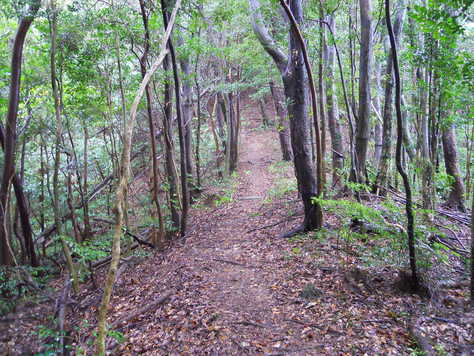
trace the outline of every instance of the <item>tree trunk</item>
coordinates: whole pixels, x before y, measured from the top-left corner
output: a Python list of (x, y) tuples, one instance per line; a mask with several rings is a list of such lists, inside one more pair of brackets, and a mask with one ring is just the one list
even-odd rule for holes
[(293, 155), (291, 147), (291, 141), (288, 121), (286, 108), (282, 104), (282, 99), (278, 89), (276, 89), (273, 80), (269, 84), (271, 93), (275, 107), (279, 122), (277, 126), (277, 130), (279, 135), (280, 147), (281, 147), (282, 157), (284, 161), (290, 161), (293, 159)]
[[(186, 147), (185, 136), (185, 124), (183, 120), (182, 113), (181, 102), (180, 83), (175, 51), (171, 39), (168, 40), (169, 57), (170, 55), (173, 71), (174, 83), (175, 91), (176, 111), (178, 126), (180, 153), (181, 196), (182, 206), (180, 224), (180, 234), (183, 238), (186, 232), (187, 222), (187, 218), (189, 207), (189, 187), (188, 183), (187, 160), (188, 155)], [(165, 27), (168, 27), (169, 12), (167, 6), (170, 5), (166, 0), (161, 0), (163, 20)]]
[[(12, 180), (19, 216), (21, 224), (25, 247), (27, 253), (30, 261), (30, 265), (34, 267), (40, 266), (39, 265), (34, 246), (32, 227), (31, 228), (29, 209), (28, 204), (23, 188), (22, 179), (17, 175), (19, 174), (14, 173)], [(0, 143), (4, 151), (5, 149), (5, 131), (2, 125), (0, 123)], [(42, 203), (41, 198), (43, 194), (43, 201), (44, 199), (44, 193), (41, 193), (40, 194), (40, 203)], [(42, 222), (40, 214), (40, 226)], [(43, 225), (44, 227), (44, 220)]]
[(192, 100), (191, 77), (192, 76), (189, 59), (185, 58), (181, 58), (180, 61), (182, 71), (185, 79), (182, 82), (182, 95), (183, 99), (182, 112), (184, 128), (184, 136), (186, 148), (186, 165), (187, 173), (192, 192), (196, 191), (196, 183), (194, 179), (195, 176), (194, 167), (192, 160), (192, 129), (193, 107)]
[(88, 128), (85, 122), (83, 128), (84, 133), (83, 162), (84, 160), (83, 181), (83, 187), (82, 191), (83, 201), (84, 226), (83, 235), (83, 240), (88, 240), (91, 236), (91, 228), (89, 212), (89, 202), (84, 198), (88, 196), (88, 179), (89, 171), (88, 154), (89, 146), (88, 148), (89, 138), (89, 133)]
[(373, 165), (377, 170), (378, 168), (381, 156), (383, 142), (383, 138), (382, 129), (383, 121), (381, 113), (381, 90), (382, 92), (381, 83), (381, 61), (376, 60), (374, 64), (375, 90), (375, 96), (373, 101), (374, 109), (377, 118), (376, 123), (374, 129), (374, 156)]
[[(392, 121), (393, 99), (393, 89), (394, 85), (393, 80), (393, 51), (389, 48), (387, 59), (385, 74), (385, 92), (383, 112), (382, 143), (381, 157), (379, 163), (377, 176), (374, 184), (373, 191), (374, 193), (382, 196), (386, 196), (386, 188), (388, 180), (388, 174), (392, 156)], [(405, 10), (404, 6), (400, 6), (395, 20), (393, 32), (394, 31), (395, 44), (398, 48), (400, 41), (401, 32)], [(389, 41), (388, 35), (386, 41)]]
[(181, 0), (177, 0), (167, 26), (165, 34), (160, 45), (160, 54), (147, 73), (142, 81), (131, 108), (130, 117), (125, 123), (123, 137), (123, 148), (121, 158), (121, 165), (118, 174), (119, 181), (116, 191), (116, 204), (114, 208), (115, 218), (115, 224), (112, 244), (111, 259), (110, 265), (105, 282), (103, 296), (98, 311), (98, 330), (96, 344), (96, 354), (99, 356), (105, 356), (106, 352), (106, 341), (107, 329), (106, 325), (107, 313), (120, 259), (122, 230), (124, 219), (125, 193), (126, 192), (130, 175), (131, 147), (133, 132), (135, 124), (138, 106), (152, 76), (161, 64), (164, 59), (167, 52), (167, 45), (175, 20), (177, 11), (181, 4)]
[[(201, 127), (202, 123), (201, 122), (202, 118), (201, 107), (201, 88), (199, 83), (198, 70), (199, 60), (199, 56), (197, 57), (194, 71), (195, 75), (194, 77), (196, 90), (197, 104), (197, 123), (196, 138), (195, 153), (196, 175), (197, 182), (196, 190), (199, 191), (201, 190), (201, 157), (200, 153), (201, 137)], [(218, 151), (218, 141), (215, 149)], [(215, 132), (212, 133), (215, 135)]]
[(401, 160), (403, 137), (403, 122), (401, 106), (401, 83), (397, 52), (397, 46), (395, 37), (390, 18), (390, 4), (389, 0), (385, 0), (385, 17), (390, 40), (391, 49), (393, 64), (393, 70), (395, 82), (395, 103), (397, 122), (396, 164), (398, 172), (402, 178), (404, 186), (406, 198), (405, 206), (407, 221), (408, 244), (409, 252), (409, 257), (411, 273), (411, 287), (414, 292), (418, 291), (420, 286), (417, 271), (415, 249), (415, 245), (414, 218), (412, 202), (412, 193), (409, 179), (403, 168)]
[[(335, 46), (326, 44), (327, 48), (326, 84), (326, 99), (328, 119), (328, 125), (331, 138), (332, 156), (332, 186), (337, 189), (341, 188), (342, 184), (341, 178), (344, 162), (344, 151), (342, 139), (342, 134), (338, 118), (339, 114), (335, 84), (335, 76), (334, 72), (335, 68), (335, 58), (336, 60)], [(327, 24), (331, 29), (332, 34), (334, 35), (336, 30), (334, 18), (332, 15), (327, 17)]]
[(4, 153), (3, 172), (0, 191), (0, 265), (12, 265), (14, 257), (10, 247), (10, 237), (4, 227), (7, 223), (6, 216), (7, 203), (9, 197), (10, 185), (15, 174), (15, 160), (16, 130), (19, 101), (21, 77), (21, 69), (23, 57), (23, 49), (26, 36), (32, 22), (41, 4), (41, 1), (34, 1), (30, 7), (27, 15), (21, 19), (14, 40), (12, 54), (9, 95), (4, 140)]
[[(158, 218), (159, 228), (158, 232), (153, 230), (151, 241), (154, 246), (161, 247), (164, 241), (165, 231), (163, 216), (158, 194), (159, 192), (159, 180), (157, 154), (157, 146), (155, 132), (155, 126), (152, 106), (153, 108), (151, 88), (148, 83), (145, 90), (147, 105), (148, 126), (150, 137), (152, 168), (152, 186), (151, 197), (156, 209), (156, 213), (155, 218)], [(139, 0), (144, 30), (144, 48), (143, 53), (139, 60), (142, 80), (145, 78), (146, 74), (149, 50), (150, 46), (150, 37), (148, 23), (148, 17), (145, 0)]]
[(455, 139), (454, 129), (452, 124), (449, 124), (449, 126), (443, 130), (442, 136), (442, 140), (446, 173), (452, 177), (453, 181), (449, 195), (446, 202), (446, 205), (460, 211), (465, 212), (464, 199), (464, 188), (461, 177), (458, 164), (457, 151)]
[(259, 100), (258, 98), (258, 103), (260, 110), (262, 118), (262, 124), (264, 127), (268, 127), (269, 125), (269, 118), (266, 112), (265, 108), (265, 104), (262, 98), (260, 98)]
[(465, 199), (468, 200), (470, 199), (472, 186), (471, 182), (472, 178), (472, 166), (474, 146), (474, 124), (472, 124), (470, 132), (467, 124), (465, 129), (466, 133), (465, 135), (466, 139), (466, 167), (465, 174), (464, 183), (466, 187), (466, 194)]
[(373, 57), (373, 30), (371, 14), (372, 11), (371, 0), (360, 0), (361, 39), (359, 73), (359, 106), (358, 115), (356, 123), (356, 138), (355, 142), (356, 164), (356, 173), (357, 177), (351, 177), (358, 182), (362, 182), (366, 180), (366, 163), (368, 143), (370, 132), (370, 115), (371, 109), (370, 80)]
[[(252, 25), (255, 33), (260, 43), (274, 61), (282, 76), (287, 104), (288, 115), (290, 120), (291, 143), (294, 157), (293, 159), (298, 186), (304, 206), (305, 217), (302, 226), (296, 230), (283, 236), (292, 236), (295, 232), (312, 230), (322, 227), (322, 211), (319, 204), (313, 204), (313, 199), (321, 193), (318, 186), (322, 180), (316, 181), (314, 165), (312, 157), (311, 132), (306, 107), (307, 102), (306, 87), (308, 81), (305, 64), (306, 64), (303, 50), (304, 43), (299, 32), (298, 26), (302, 21), (302, 5), (300, 0), (293, 1), (290, 8), (282, 0), (280, 3), (290, 19), (292, 16), (292, 29), (290, 33), (290, 41), (289, 56), (285, 55), (278, 47), (265, 26), (260, 11), (260, 4), (258, 0), (249, 0), (252, 13)], [(317, 105), (313, 94), (313, 114), (315, 114)], [(320, 160), (320, 142), (317, 142), (318, 148), (318, 160)], [(321, 174), (320, 165), (318, 163), (318, 169)], [(320, 137), (318, 131), (316, 138)], [(311, 92), (314, 93), (314, 85)], [(317, 120), (313, 121), (317, 126)]]
[(319, 4), (320, 27), (319, 44), (318, 90), (319, 92), (319, 116), (321, 133), (321, 137), (320, 139), (321, 143), (320, 147), (321, 151), (321, 172), (320, 176), (322, 180), (321, 184), (324, 188), (326, 184), (326, 169), (325, 165), (326, 147), (326, 108), (324, 104), (326, 100), (326, 89), (324, 80), (324, 76), (328, 53), (327, 54), (326, 38), (325, 27), (323, 23), (325, 16), (322, 1), (320, 1)]
[(51, 3), (50, 25), (51, 39), (50, 60), (51, 80), (53, 95), (56, 124), (55, 153), (53, 179), (53, 207), (56, 230), (62, 245), (63, 250), (70, 276), (71, 276), (74, 293), (79, 294), (79, 280), (77, 271), (73, 261), (69, 247), (63, 235), (63, 231), (61, 211), (59, 177), (61, 162), (61, 147), (63, 131), (62, 122), (62, 108), (60, 88), (58, 88), (58, 83), (62, 84), (62, 77), (57, 78), (56, 65), (57, 31), (57, 8), (54, 0)]
[[(323, 220), (321, 205), (313, 201), (313, 198), (320, 197), (322, 193), (323, 174), (321, 140), (317, 116), (317, 102), (312, 74), (303, 38), (298, 28), (303, 19), (303, 12), (301, 0), (295, 1), (289, 7), (283, 0), (279, 0), (289, 18), (292, 28), (290, 35), (290, 52), (288, 68), (283, 78), (286, 95), (288, 99), (288, 111), (290, 119), (290, 125), (295, 171), (300, 193), (303, 201), (305, 216), (301, 229), (307, 231), (321, 228)], [(312, 99), (313, 122), (315, 127), (317, 162), (316, 166), (319, 179), (316, 179), (312, 154), (311, 136), (308, 121), (306, 107), (307, 96), (305, 91), (307, 82), (309, 83)]]
[[(471, 271), (470, 296), (470, 304), (471, 310), (474, 310), (474, 198), (472, 199), (471, 214)], [(474, 192), (474, 188), (473, 186), (473, 190)]]

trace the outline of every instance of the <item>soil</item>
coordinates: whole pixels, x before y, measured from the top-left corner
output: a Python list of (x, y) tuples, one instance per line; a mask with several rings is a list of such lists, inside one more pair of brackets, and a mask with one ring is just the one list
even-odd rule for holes
[[(258, 120), (251, 120), (243, 127), (240, 160), (237, 173), (225, 188), (212, 186), (206, 188), (204, 195), (191, 211), (188, 232), (185, 239), (178, 240), (164, 252), (148, 250), (153, 255), (134, 263), (126, 262), (117, 281), (109, 313), (109, 324), (126, 319), (115, 327), (115, 338), (109, 338), (108, 346), (111, 355), (405, 355), (410, 355), (416, 346), (409, 330), (410, 312), (426, 302), (419, 297), (401, 294), (392, 288), (398, 272), (386, 267), (370, 269), (359, 268), (361, 258), (348, 246), (343, 244), (335, 233), (323, 238), (317, 234), (287, 240), (277, 237), (299, 224), (301, 207), (295, 191), (276, 196), (275, 188), (282, 179), (290, 180), (293, 176), (290, 165), (280, 165), (281, 169), (275, 173), (280, 157), (277, 133), (274, 128), (262, 129)], [(90, 351), (101, 290), (87, 284), (71, 306), (68, 319), (74, 346)], [(472, 342), (468, 327), (451, 328), (460, 345)], [(130, 318), (135, 312), (169, 294), (169, 298), (152, 309)], [(338, 226), (334, 216), (327, 215), (326, 227)], [(257, 114), (248, 107), (244, 117), (257, 118)], [(232, 197), (222, 203), (218, 198), (224, 195)]]

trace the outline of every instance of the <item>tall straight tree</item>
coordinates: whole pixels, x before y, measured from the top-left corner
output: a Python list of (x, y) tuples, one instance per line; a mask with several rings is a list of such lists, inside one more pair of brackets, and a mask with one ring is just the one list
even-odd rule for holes
[(55, 0), (51, 0), (49, 9), (50, 13), (49, 19), (51, 40), (50, 55), (50, 60), (51, 82), (54, 105), (55, 120), (56, 125), (53, 180), (53, 209), (57, 235), (59, 236), (69, 272), (72, 279), (73, 288), (76, 295), (79, 291), (79, 278), (78, 273), (73, 261), (70, 249), (63, 235), (63, 220), (61, 212), (61, 192), (59, 179), (60, 175), (63, 129), (62, 116), (62, 77), (57, 75), (57, 40), (58, 34), (57, 25), (58, 9)]
[[(152, 201), (155, 203), (156, 213), (159, 223), (159, 228), (158, 232), (154, 231), (152, 235), (152, 243), (156, 246), (162, 244), (164, 238), (165, 232), (162, 210), (158, 195), (159, 186), (158, 182), (159, 178), (158, 170), (157, 149), (155, 126), (152, 107), (153, 96), (151, 90), (151, 86), (148, 83), (145, 90), (147, 104), (148, 126), (150, 133), (150, 139), (152, 167)], [(144, 40), (142, 56), (139, 57), (140, 67), (142, 78), (145, 78), (147, 67), (148, 57), (150, 49), (149, 13), (144, 0), (139, 0), (141, 14), (144, 31)]]
[(351, 177), (355, 180), (359, 182), (365, 181), (366, 173), (366, 167), (367, 153), (370, 130), (371, 96), (370, 93), (370, 81), (373, 57), (373, 30), (371, 13), (372, 11), (371, 0), (359, 0), (360, 12), (360, 19), (361, 33), (360, 44), (359, 85), (359, 103), (358, 116), (356, 122), (356, 138), (355, 142), (356, 168), (356, 177)]
[[(272, 58), (281, 74), (284, 88), (290, 125), (291, 140), (294, 158), (293, 158), (295, 173), (304, 207), (305, 217), (302, 226), (284, 236), (288, 236), (298, 231), (307, 231), (317, 229), (322, 226), (322, 214), (321, 207), (317, 204), (313, 204), (313, 198), (318, 196), (318, 189), (315, 172), (315, 167), (312, 157), (311, 132), (307, 112), (307, 76), (302, 45), (295, 30), (290, 30), (289, 39), (289, 54), (287, 55), (278, 47), (265, 25), (260, 9), (260, 4), (258, 0), (249, 0), (252, 17), (252, 23), (253, 29), (261, 45)], [(297, 24), (301, 24), (303, 19), (302, 0), (291, 1), (289, 8)]]
[(21, 74), (21, 70), (23, 58), (23, 48), (27, 33), (41, 5), (41, 1), (37, 0), (32, 2), (21, 19), (14, 40), (11, 64), (10, 84), (8, 106), (5, 130), (4, 158), (2, 179), (0, 187), (0, 265), (12, 265), (14, 258), (10, 244), (10, 238), (6, 229), (7, 209), (7, 205), (9, 198), (9, 193), (12, 180), (14, 176), (15, 168), (16, 129), (20, 94)]
[(417, 291), (420, 286), (417, 271), (415, 250), (414, 217), (412, 202), (412, 192), (408, 176), (404, 169), (402, 162), (403, 127), (404, 124), (402, 115), (401, 102), (401, 82), (396, 42), (390, 16), (390, 0), (385, 0), (385, 16), (392, 54), (393, 65), (395, 84), (395, 103), (397, 122), (396, 164), (398, 172), (402, 178), (406, 196), (405, 205), (407, 221), (408, 246), (409, 252), (409, 257), (411, 273), (411, 287), (413, 291)]
[[(373, 188), (373, 192), (381, 195), (385, 195), (389, 168), (392, 156), (392, 126), (393, 96), (393, 50), (389, 48), (388, 53), (385, 74), (385, 93), (383, 111), (382, 142), (382, 147), (380, 160), (376, 180)], [(397, 12), (393, 30), (396, 46), (398, 47), (400, 42), (401, 32), (405, 12), (405, 8), (402, 1)]]
[[(177, 118), (180, 150), (181, 188), (181, 195), (182, 207), (180, 223), (180, 235), (184, 236), (186, 232), (187, 222), (187, 218), (189, 207), (189, 187), (188, 183), (187, 162), (191, 161), (188, 157), (191, 153), (187, 151), (184, 125), (182, 113), (180, 84), (179, 75), (179, 71), (177, 63), (176, 55), (171, 38), (169, 38), (168, 41), (169, 55), (171, 59), (174, 80), (176, 112)], [(169, 17), (169, 12), (168, 8), (172, 5), (172, 1), (161, 0), (163, 20), (165, 27), (168, 27)]]
[(291, 150), (290, 134), (288, 124), (288, 117), (286, 108), (284, 107), (279, 89), (275, 87), (275, 83), (270, 80), (269, 85), (270, 91), (272, 96), (275, 108), (276, 113), (278, 117), (278, 130), (280, 145), (282, 153), (282, 157), (284, 161), (292, 161), (293, 157), (292, 148)]
[[(326, 73), (326, 94), (327, 116), (328, 125), (331, 139), (332, 153), (332, 183), (333, 187), (338, 188), (342, 187), (341, 177), (344, 161), (344, 153), (341, 128), (338, 119), (339, 114), (335, 83), (335, 69), (336, 51), (335, 44), (330, 44), (326, 43), (327, 60)], [(330, 28), (331, 37), (333, 37), (336, 31), (335, 23), (333, 14), (331, 14), (326, 17), (326, 26)]]

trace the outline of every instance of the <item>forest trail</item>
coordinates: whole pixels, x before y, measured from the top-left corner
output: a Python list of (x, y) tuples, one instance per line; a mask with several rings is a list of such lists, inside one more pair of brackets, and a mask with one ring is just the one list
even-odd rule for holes
[[(394, 313), (382, 281), (374, 282), (381, 292), (368, 296), (361, 287), (346, 287), (344, 270), (334, 267), (342, 262), (335, 251), (335, 242), (307, 239), (300, 244), (276, 237), (299, 221), (294, 219), (272, 228), (260, 229), (295, 213), (296, 196), (293, 192), (289, 203), (287, 193), (284, 197), (269, 199), (277, 179), (290, 179), (293, 175), (290, 166), (279, 163), (278, 137), (274, 129), (262, 129), (255, 118), (243, 129), (238, 174), (230, 185), (232, 201), (217, 205), (203, 206), (199, 204), (192, 210), (187, 238), (163, 253), (158, 253), (138, 264), (126, 266), (117, 281), (108, 320), (126, 339), (119, 344), (114, 341), (108, 344), (114, 355), (299, 355), (338, 355), (367, 354), (408, 355), (409, 338), (403, 326), (387, 315)], [(77, 311), (82, 320), (94, 320), (99, 294), (84, 290), (85, 299)], [(169, 294), (166, 301), (132, 318), (129, 316)], [(85, 341), (93, 330), (83, 326), (78, 338)], [(270, 168), (275, 165), (283, 167), (277, 174)], [(254, 118), (258, 117), (253, 111), (244, 114)], [(216, 197), (212, 191), (206, 191), (205, 196)], [(351, 257), (345, 257), (345, 263), (351, 265)]]

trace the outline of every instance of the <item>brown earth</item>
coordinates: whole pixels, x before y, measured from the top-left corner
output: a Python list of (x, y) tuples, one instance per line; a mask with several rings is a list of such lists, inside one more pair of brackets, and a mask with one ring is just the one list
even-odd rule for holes
[[(410, 355), (415, 345), (408, 329), (409, 313), (425, 303), (420, 297), (403, 295), (395, 292), (392, 286), (396, 273), (390, 267), (360, 268), (362, 256), (348, 243), (341, 240), (336, 229), (341, 223), (332, 215), (326, 217), (327, 232), (286, 240), (277, 237), (283, 232), (295, 227), (300, 220), (301, 207), (297, 198), (291, 166), (279, 163), (280, 156), (275, 129), (261, 129), (255, 119), (243, 127), (238, 175), (221, 186), (209, 186), (191, 211), (187, 238), (175, 242), (164, 252), (154, 252), (149, 258), (124, 262), (116, 284), (109, 314), (109, 324), (115, 324), (115, 331), (107, 343), (111, 355)], [(80, 295), (74, 298), (68, 318), (74, 348), (91, 352), (97, 311), (102, 291), (90, 284), (84, 285)], [(10, 324), (10, 350), (34, 349), (34, 341), (20, 336), (27, 328), (20, 329), (18, 321)], [(469, 343), (469, 328), (452, 327), (441, 329), (459, 344)], [(259, 116), (248, 107), (244, 116), (254, 118)], [(22, 342), (29, 346), (24, 348), (12, 346)], [(169, 296), (164, 302), (156, 304), (163, 296)], [(9, 354), (30, 354), (12, 350)], [(150, 304), (152, 309), (143, 310)]]

